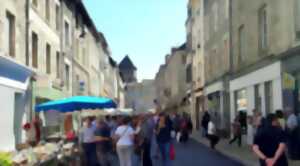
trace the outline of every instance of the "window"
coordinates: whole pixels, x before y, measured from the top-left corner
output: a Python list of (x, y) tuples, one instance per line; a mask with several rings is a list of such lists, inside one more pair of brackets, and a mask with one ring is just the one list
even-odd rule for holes
[(34, 32), (32, 32), (32, 65), (34, 68), (38, 68), (38, 35)]
[(33, 5), (36, 7), (38, 6), (38, 0), (32, 0)]
[(244, 25), (241, 25), (238, 32), (238, 41), (239, 45), (238, 48), (239, 46), (238, 52), (239, 50), (238, 62), (240, 63), (244, 61), (245, 55), (245, 49), (246, 45), (245, 41), (246, 43), (245, 39), (246, 41), (245, 36), (245, 29)]
[(57, 3), (56, 5), (56, 30), (59, 31), (60, 27), (60, 7)]
[(266, 49), (268, 44), (267, 33), (267, 12), (265, 4), (259, 11), (259, 46), (260, 50), (264, 50)]
[(56, 75), (58, 79), (60, 76), (60, 54), (57, 50), (56, 55)]
[(266, 109), (266, 113), (268, 114), (272, 112), (273, 108), (273, 86), (272, 81), (268, 81), (270, 82), (266, 82), (265, 85), (265, 100), (266, 104), (265, 105)]
[(193, 65), (189, 64), (186, 69), (186, 81), (187, 83), (191, 83), (192, 81), (192, 66)]
[(218, 19), (219, 14), (218, 16), (219, 13), (218, 8), (218, 4), (216, 4), (218, 3), (214, 4), (213, 8), (214, 7), (213, 11), (214, 15), (214, 30), (217, 31), (218, 27), (219, 17)]
[(50, 74), (51, 72), (51, 47), (48, 43), (46, 46), (46, 70), (47, 74)]
[(69, 29), (69, 25), (66, 21), (65, 23), (65, 44), (67, 47), (70, 43), (69, 44), (70, 40), (69, 42), (70, 38), (69, 39), (70, 35), (69, 32), (70, 34)]
[(70, 84), (70, 68), (68, 64), (65, 64), (65, 77), (66, 87), (68, 91), (70, 87), (69, 88)]
[(6, 14), (7, 24), (6, 23), (7, 27), (7, 41), (8, 45), (7, 43), (7, 48), (8, 52), (11, 57), (15, 57), (15, 35), (16, 31), (15, 24), (15, 16), (9, 12), (7, 10)]
[(50, 0), (46, 0), (45, 5), (45, 12), (46, 20), (49, 21), (50, 21)]
[(295, 21), (294, 19), (295, 23), (295, 31), (296, 39), (300, 39), (300, 20), (299, 22), (300, 18), (300, 0), (296, 0), (295, 3)]

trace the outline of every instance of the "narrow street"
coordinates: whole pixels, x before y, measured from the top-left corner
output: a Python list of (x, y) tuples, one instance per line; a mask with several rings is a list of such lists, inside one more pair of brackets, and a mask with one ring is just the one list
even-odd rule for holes
[[(217, 152), (212, 150), (201, 144), (193, 140), (189, 140), (191, 141), (186, 145), (180, 144), (176, 144), (176, 159), (173, 163), (173, 166), (222, 166), (220, 165), (227, 166), (241, 166), (243, 165), (239, 163), (228, 158)], [(160, 166), (160, 162), (156, 160), (154, 163), (154, 166)]]

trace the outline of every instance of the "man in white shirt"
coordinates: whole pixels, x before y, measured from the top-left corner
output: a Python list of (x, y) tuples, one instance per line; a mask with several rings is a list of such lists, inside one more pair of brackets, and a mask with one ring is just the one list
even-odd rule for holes
[(297, 128), (298, 126), (298, 122), (297, 117), (294, 112), (295, 111), (289, 111), (289, 115), (287, 121), (287, 126), (288, 130), (292, 131), (293, 130)]
[(93, 166), (97, 164), (96, 149), (94, 138), (95, 138), (94, 134), (95, 132), (95, 128), (92, 124), (91, 118), (86, 118), (84, 122), (84, 125), (80, 133), (80, 141), (82, 144), (83, 149), (85, 156), (85, 164), (89, 166)]

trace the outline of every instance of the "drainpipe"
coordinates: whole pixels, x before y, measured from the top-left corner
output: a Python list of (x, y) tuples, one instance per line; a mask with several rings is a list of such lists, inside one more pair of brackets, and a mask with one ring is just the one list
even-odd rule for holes
[(26, 63), (25, 61), (26, 65), (30, 66), (29, 65), (29, 23), (30, 25), (29, 14), (30, 4), (30, 0), (26, 0), (25, 9), (25, 59)]
[(229, 73), (230, 77), (233, 73), (233, 69), (234, 67), (233, 62), (234, 64), (233, 51), (233, 25), (232, 21), (233, 23), (232, 18), (233, 16), (232, 9), (233, 11), (232, 6), (232, 0), (229, 0), (229, 64), (230, 62), (229, 67), (229, 71), (230, 75)]
[[(29, 18), (30, 4), (30, 0), (26, 0), (25, 5), (25, 62), (26, 66), (28, 66), (30, 65), (29, 54), (29, 30), (30, 22)], [(27, 121), (31, 121), (33, 116), (33, 112), (32, 111), (34, 107), (33, 107), (35, 102), (34, 101), (35, 95), (34, 97), (33, 83), (34, 81), (32, 77), (33, 77), (32, 75), (29, 81), (29, 85), (28, 88), (29, 88), (31, 92), (29, 96), (30, 100), (29, 100), (30, 102), (27, 108), (28, 108), (25, 113), (27, 118)]]

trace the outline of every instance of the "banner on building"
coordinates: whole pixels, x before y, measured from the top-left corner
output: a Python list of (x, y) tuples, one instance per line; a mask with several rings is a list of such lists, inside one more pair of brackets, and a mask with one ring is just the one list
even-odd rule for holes
[(283, 89), (288, 90), (294, 90), (295, 88), (296, 81), (293, 75), (292, 75), (288, 73), (283, 73), (283, 82), (282, 80), (283, 84)]

